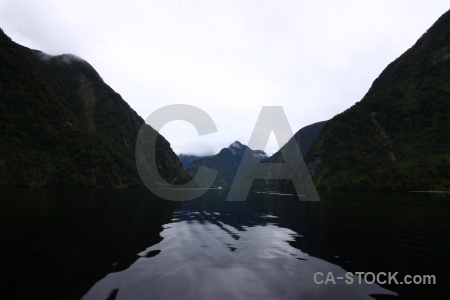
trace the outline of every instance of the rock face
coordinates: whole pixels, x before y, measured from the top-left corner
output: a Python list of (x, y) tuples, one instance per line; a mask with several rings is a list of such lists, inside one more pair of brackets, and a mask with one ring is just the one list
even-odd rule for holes
[[(73, 55), (50, 56), (39, 51), (29, 49), (15, 43), (0, 30), (0, 186), (33, 186), (37, 187), (50, 186), (78, 187), (89, 186), (130, 186), (142, 184), (137, 172), (134, 154), (137, 134), (144, 121), (114, 90), (107, 85), (89, 63)], [(180, 182), (189, 180), (165, 138), (159, 135), (157, 145), (157, 160), (161, 166), (160, 174), (169, 182), (173, 182), (175, 178)]]
[(317, 187), (323, 189), (404, 190), (450, 190), (450, 127), (449, 123), (450, 107), (450, 11), (448, 11), (408, 50), (385, 69), (374, 82), (362, 100), (327, 122), (318, 138), (306, 155), (306, 161)]
[(191, 176), (195, 176), (200, 165), (206, 167), (219, 171), (213, 187), (217, 187), (221, 186), (223, 187), (231, 185), (241, 162), (243, 155), (248, 148), (252, 151), (252, 156), (254, 160), (244, 167), (249, 169), (254, 164), (267, 157), (264, 151), (258, 150), (253, 150), (237, 141), (234, 141), (228, 148), (224, 148), (217, 154), (212, 156), (200, 158), (193, 160), (187, 172)]

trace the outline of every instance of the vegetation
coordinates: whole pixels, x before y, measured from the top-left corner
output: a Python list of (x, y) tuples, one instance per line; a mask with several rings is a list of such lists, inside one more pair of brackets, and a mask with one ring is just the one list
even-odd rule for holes
[(326, 123), (320, 135), (306, 156), (306, 161), (318, 189), (383, 190), (450, 190), (450, 133), (449, 126), (450, 102), (450, 11), (448, 11), (417, 41), (415, 45), (388, 66), (375, 81), (363, 99), (347, 110), (336, 116)]
[[(294, 135), (288, 142), (288, 143), (270, 157), (265, 159), (260, 162), (265, 163), (283, 163), (284, 159), (282, 153), (282, 149), (288, 147), (288, 144), (296, 143), (300, 150), (303, 156), (306, 154), (311, 146), (315, 142), (327, 121), (322, 121), (304, 127), (297, 131)], [(269, 180), (259, 179), (253, 181), (253, 186), (259, 189), (285, 189), (289, 187), (290, 190), (293, 190), (293, 186), (289, 180), (283, 179)]]
[(251, 161), (247, 161), (247, 165), (241, 166), (244, 168), (249, 169), (262, 158), (266, 156), (264, 152), (260, 150), (253, 150), (237, 141), (236, 141), (227, 148), (223, 148), (218, 154), (211, 156), (198, 158), (192, 161), (187, 171), (190, 176), (195, 176), (200, 166), (203, 166), (218, 171), (216, 179), (212, 187), (222, 187), (231, 186), (240, 165), (245, 152), (249, 148), (252, 152), (253, 156)]
[[(136, 138), (143, 121), (120, 96), (111, 89), (88, 63), (72, 55), (52, 56), (15, 44), (0, 29), (0, 186), (130, 186), (141, 184), (136, 168), (134, 155)], [(450, 11), (448, 11), (408, 50), (386, 68), (374, 82), (362, 100), (329, 121), (317, 123), (301, 129), (290, 142), (298, 142), (317, 189), (384, 190), (450, 190), (450, 132), (449, 128), (450, 100)], [(187, 172), (194, 177), (200, 165), (220, 171), (214, 186), (229, 186), (234, 178), (246, 147), (236, 141), (237, 147), (224, 148), (216, 155), (193, 160)], [(164, 138), (158, 134), (156, 157), (158, 169), (164, 179), (173, 183), (186, 183), (190, 178), (183, 170), (180, 162)], [(278, 152), (265, 162), (282, 162), (282, 155)], [(289, 186), (289, 181), (275, 181), (276, 187)], [(266, 182), (258, 181), (256, 186), (267, 186)], [(158, 133), (148, 126), (149, 135)]]
[[(134, 153), (137, 134), (143, 121), (125, 101), (105, 83), (96, 71), (85, 61), (73, 55), (50, 56), (38, 51), (29, 49), (15, 43), (0, 30), (0, 186), (29, 186), (36, 187), (53, 186), (76, 187), (122, 187), (142, 184), (137, 172)], [(178, 159), (165, 139), (159, 135), (157, 141), (156, 160), (165, 164), (161, 175), (170, 182), (179, 177), (178, 183), (186, 182), (189, 178), (184, 172)]]
[[(318, 137), (322, 129), (326, 123), (326, 121), (321, 121), (323, 122), (318, 122), (304, 127), (297, 131), (294, 135), (288, 142), (289, 143), (296, 142), (302, 154), (305, 155), (309, 149), (314, 143)], [(275, 153), (269, 158), (265, 159), (263, 162), (271, 162), (276, 163), (283, 162), (283, 158), (281, 153), (281, 149)]]

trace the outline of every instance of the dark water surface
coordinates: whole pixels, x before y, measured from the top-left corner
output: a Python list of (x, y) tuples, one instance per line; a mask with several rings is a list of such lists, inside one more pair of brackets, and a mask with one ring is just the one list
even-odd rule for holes
[[(145, 189), (56, 190), (9, 189), (0, 191), (0, 233), (1, 247), (2, 293), (5, 299), (210, 299), (373, 299), (447, 298), (447, 285), (450, 281), (450, 194), (413, 194), (335, 193), (321, 194), (321, 202), (302, 202), (295, 196), (272, 193), (251, 193), (246, 202), (225, 202), (227, 190), (212, 190), (199, 199), (179, 203), (158, 199)], [(325, 280), (329, 271), (335, 278), (350, 272), (398, 272), (397, 279), (402, 280), (404, 275), (435, 275), (437, 285), (358, 284), (356, 275), (353, 285), (337, 279), (335, 284), (316, 284), (313, 277), (316, 272), (324, 273), (318, 279)]]

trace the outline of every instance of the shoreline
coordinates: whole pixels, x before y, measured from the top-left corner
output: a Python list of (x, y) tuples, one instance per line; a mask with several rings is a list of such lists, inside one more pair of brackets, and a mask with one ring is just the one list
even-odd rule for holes
[(450, 191), (409, 191), (407, 192), (414, 193), (450, 193)]

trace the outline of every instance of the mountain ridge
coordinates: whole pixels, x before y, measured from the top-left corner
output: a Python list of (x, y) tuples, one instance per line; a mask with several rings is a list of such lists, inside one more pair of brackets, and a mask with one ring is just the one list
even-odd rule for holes
[(413, 46), (386, 67), (375, 80), (364, 97), (347, 110), (337, 115), (327, 122), (318, 138), (305, 157), (308, 167), (316, 185), (320, 189), (385, 190), (448, 190), (450, 186), (450, 131), (448, 125), (448, 117), (450, 110), (450, 12), (447, 11), (423, 34)]
[[(33, 50), (13, 42), (4, 32), (0, 30), (0, 174), (0, 186), (21, 186), (44, 187), (51, 186), (72, 187), (101, 186), (120, 187), (143, 185), (136, 170), (134, 155), (137, 134), (144, 121), (110, 86), (106, 84), (95, 69), (86, 61), (72, 54), (52, 56), (37, 50)], [(164, 167), (160, 175), (171, 183), (177, 177), (181, 183), (187, 181), (189, 177), (185, 174), (178, 159), (165, 138), (158, 134), (156, 158)]]
[(253, 150), (238, 141), (234, 141), (228, 148), (223, 148), (216, 154), (211, 156), (194, 159), (187, 171), (188, 175), (193, 176), (197, 173), (199, 167), (202, 166), (210, 168), (219, 171), (213, 186), (214, 187), (223, 187), (231, 185), (238, 169), (240, 167), (242, 158), (246, 150), (249, 149), (252, 153), (252, 161), (246, 162), (250, 164), (242, 167), (249, 168), (254, 164), (267, 157), (264, 151), (260, 150)]

